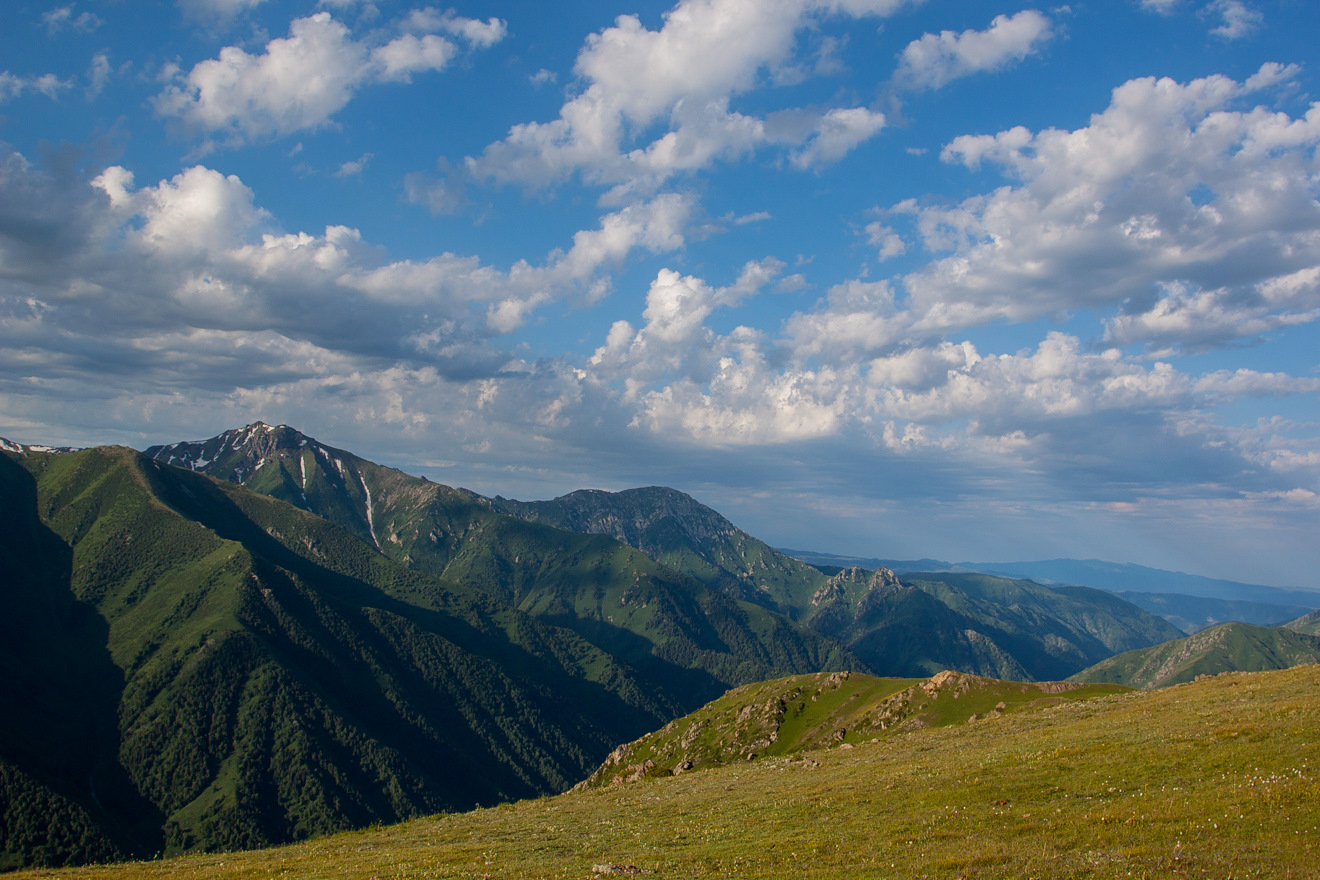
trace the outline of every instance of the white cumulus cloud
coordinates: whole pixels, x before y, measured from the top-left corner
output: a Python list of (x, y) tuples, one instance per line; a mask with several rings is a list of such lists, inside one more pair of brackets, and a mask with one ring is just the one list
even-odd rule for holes
[[(780, 139), (767, 128), (766, 120), (729, 109), (730, 98), (756, 88), (759, 75), (780, 69), (791, 60), (797, 33), (817, 15), (886, 16), (906, 4), (906, 0), (792, 0), (768, 4), (757, 0), (682, 0), (666, 13), (660, 30), (648, 30), (635, 15), (619, 15), (614, 25), (588, 37), (574, 68), (585, 88), (563, 105), (557, 120), (516, 124), (504, 139), (488, 146), (481, 156), (469, 159), (469, 168), (477, 177), (542, 186), (579, 172), (590, 182), (611, 184), (643, 174), (656, 185), (672, 173), (704, 167), (719, 158), (739, 155)], [(884, 117), (863, 108), (837, 108), (811, 113), (810, 124), (795, 126), (793, 162), (802, 167), (833, 161), (879, 130)], [(630, 141), (656, 124), (667, 130), (657, 138), (631, 147)]]
[(71, 87), (72, 83), (67, 80), (63, 80), (53, 74), (46, 74), (31, 76), (14, 75), (7, 71), (0, 71), (0, 104), (29, 92), (35, 92), (55, 100), (60, 92)]
[(902, 90), (937, 89), (955, 79), (975, 73), (997, 70), (1038, 51), (1054, 34), (1051, 21), (1037, 10), (1025, 10), (1012, 16), (998, 15), (987, 30), (943, 31), (938, 34), (926, 34), (909, 44), (900, 55), (900, 62), (894, 77), (895, 86)]
[[(1124, 316), (1110, 323), (1113, 338), (1127, 342), (1186, 333), (1189, 341), (1210, 339), (1231, 326), (1231, 310), (1253, 319), (1240, 327), (1247, 336), (1272, 322), (1310, 319), (1311, 293), (1286, 294), (1274, 285), (1320, 264), (1320, 195), (1313, 172), (1320, 135), (1320, 106), (1313, 105), (1302, 118), (1242, 103), (1258, 90), (1288, 79), (1296, 70), (1268, 64), (1243, 84), (1219, 75), (1180, 84), (1170, 79), (1137, 79), (1115, 88), (1110, 105), (1081, 129), (1030, 131), (1022, 127), (953, 139), (942, 158), (974, 170), (991, 165), (1016, 182), (953, 205), (911, 206), (923, 243), (938, 258), (904, 279), (916, 329), (925, 332), (980, 325), (997, 320), (1023, 321), (1077, 309), (1124, 306)], [(1263, 292), (1278, 289), (1272, 301)]]
[[(457, 45), (436, 33), (405, 32), (378, 46), (355, 39), (348, 28), (324, 11), (291, 22), (289, 36), (268, 41), (262, 54), (251, 54), (236, 46), (223, 47), (217, 58), (200, 62), (152, 99), (158, 115), (179, 118), (189, 130), (219, 137), (227, 144), (239, 144), (322, 127), (365, 85), (388, 82), (407, 82), (417, 73), (443, 70), (458, 53)], [(503, 24), (494, 19), (486, 25), (439, 15), (431, 24), (443, 30), (459, 30), (475, 47), (488, 47), (503, 34)]]
[(1249, 7), (1241, 0), (1215, 0), (1206, 7), (1206, 14), (1219, 16), (1222, 22), (1210, 31), (1212, 35), (1228, 40), (1234, 40), (1244, 38), (1255, 32), (1264, 20), (1263, 14)]

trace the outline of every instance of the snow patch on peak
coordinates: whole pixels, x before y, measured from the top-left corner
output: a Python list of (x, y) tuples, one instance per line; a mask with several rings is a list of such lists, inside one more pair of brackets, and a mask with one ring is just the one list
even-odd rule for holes
[(62, 454), (79, 451), (78, 447), (56, 447), (38, 444), (26, 445), (17, 443), (0, 437), (0, 450), (7, 451), (19, 454), (40, 453)]

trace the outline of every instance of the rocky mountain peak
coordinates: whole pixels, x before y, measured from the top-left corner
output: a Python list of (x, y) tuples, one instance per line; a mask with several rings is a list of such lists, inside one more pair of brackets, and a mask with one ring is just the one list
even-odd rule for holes
[(242, 482), (265, 463), (301, 449), (311, 447), (328, 454), (331, 450), (296, 429), (286, 425), (272, 426), (258, 421), (244, 427), (231, 429), (206, 440), (188, 441), (150, 447), (144, 453), (159, 462), (198, 471), (203, 471), (217, 477), (235, 482)]
[(883, 567), (873, 571), (854, 566), (840, 571), (818, 587), (811, 600), (811, 606), (818, 607), (839, 600), (846, 600), (850, 597), (863, 598), (875, 592), (903, 585), (892, 570)]

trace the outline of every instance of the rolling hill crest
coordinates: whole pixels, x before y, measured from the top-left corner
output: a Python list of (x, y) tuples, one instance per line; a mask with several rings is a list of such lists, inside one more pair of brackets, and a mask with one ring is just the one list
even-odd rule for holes
[(1146, 689), (1160, 688), (1195, 680), (1199, 676), (1213, 676), (1228, 672), (1281, 670), (1300, 665), (1320, 663), (1320, 636), (1306, 630), (1306, 617), (1299, 622), (1281, 627), (1264, 627), (1238, 622), (1225, 623), (1170, 642), (1122, 653), (1104, 660), (1072, 677), (1073, 681), (1093, 683), (1105, 682)]

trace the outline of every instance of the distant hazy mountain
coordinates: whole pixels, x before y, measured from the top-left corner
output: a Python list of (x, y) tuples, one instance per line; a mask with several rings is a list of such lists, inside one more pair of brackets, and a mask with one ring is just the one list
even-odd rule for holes
[(868, 570), (886, 568), (898, 574), (913, 571), (928, 572), (955, 571), (960, 569), (946, 561), (924, 558), (915, 560), (885, 559), (874, 557), (855, 557), (824, 553), (813, 551), (778, 548), (780, 552), (813, 566), (833, 573), (843, 569), (856, 567)]
[(1289, 589), (1243, 583), (1135, 565), (1092, 560), (1055, 559), (1031, 562), (991, 563), (958, 562), (958, 567), (1013, 577), (1026, 577), (1045, 583), (1081, 584), (1111, 591), (1158, 593), (1173, 593), (1207, 598), (1320, 608), (1320, 591), (1301, 588)]
[(913, 572), (981, 572), (1011, 578), (1027, 578), (1046, 585), (1082, 585), (1116, 593), (1129, 602), (1166, 619), (1184, 633), (1192, 633), (1225, 622), (1234, 621), (1273, 626), (1320, 607), (1320, 592), (1303, 589), (1286, 589), (1215, 579), (1135, 565), (1089, 560), (1060, 559), (1034, 562), (996, 563), (951, 563), (939, 560), (890, 560), (850, 557), (799, 550), (780, 551), (829, 572), (853, 565), (868, 568), (886, 567), (901, 575)]
[(1303, 664), (1320, 662), (1320, 637), (1301, 633), (1285, 628), (1269, 628), (1234, 622), (1221, 625), (1169, 643), (1123, 653), (1105, 660), (1073, 676), (1071, 680), (1079, 682), (1106, 682), (1147, 689), (1163, 687), (1194, 680), (1198, 675), (1214, 675), (1225, 672), (1279, 670)]
[(1307, 613), (1312, 609), (1312, 605), (1278, 604), (1241, 600), (1216, 599), (1176, 594), (1127, 591), (1114, 591), (1116, 595), (1169, 621), (1184, 632), (1190, 634), (1227, 622), (1240, 622), (1265, 626), (1278, 626)]

